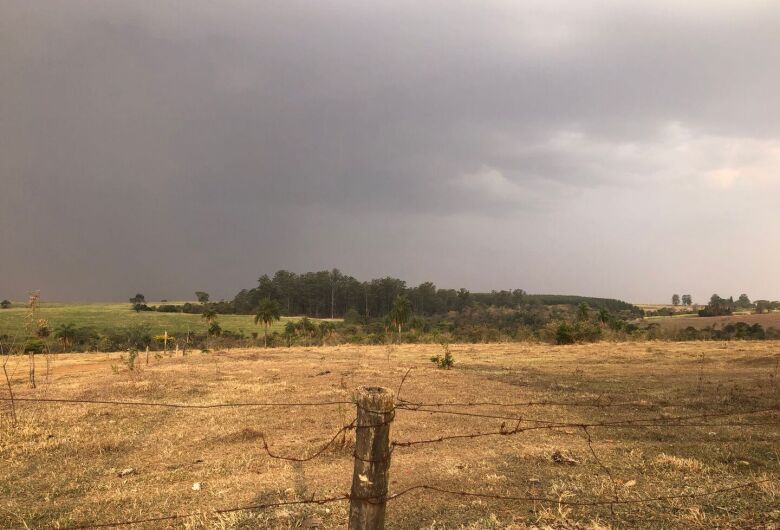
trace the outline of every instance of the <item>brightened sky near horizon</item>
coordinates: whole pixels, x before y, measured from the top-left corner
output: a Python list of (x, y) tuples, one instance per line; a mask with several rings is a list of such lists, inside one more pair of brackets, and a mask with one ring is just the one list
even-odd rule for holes
[(22, 299), (29, 289), (41, 289), (45, 299), (122, 300), (139, 291), (151, 298), (188, 299), (198, 289), (226, 298), (280, 267), (299, 272), (337, 267), (361, 280), (391, 274), (414, 284), (430, 279), (439, 286), (482, 290), (522, 288), (533, 293), (564, 293), (614, 297), (636, 302), (667, 302), (673, 293), (690, 293), (701, 303), (714, 293), (780, 300), (780, 2), (747, 0), (618, 2), (614, 1), (257, 1), (3, 0), (0, 11), (0, 298)]

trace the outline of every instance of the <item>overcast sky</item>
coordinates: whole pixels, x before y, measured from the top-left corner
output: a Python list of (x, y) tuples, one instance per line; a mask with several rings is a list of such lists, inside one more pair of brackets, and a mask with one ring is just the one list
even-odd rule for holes
[(617, 1), (264, 1), (0, 0), (0, 298), (21, 299), (29, 289), (41, 289), (47, 300), (122, 300), (139, 291), (151, 298), (188, 299), (196, 289), (226, 298), (280, 267), (299, 272), (336, 267), (361, 279), (386, 275), (475, 290), (522, 288), (535, 293), (566, 293), (616, 297), (636, 302), (668, 301), (672, 293), (690, 293), (700, 302), (713, 293), (780, 299), (780, 2), (739, 0), (621, 2)]

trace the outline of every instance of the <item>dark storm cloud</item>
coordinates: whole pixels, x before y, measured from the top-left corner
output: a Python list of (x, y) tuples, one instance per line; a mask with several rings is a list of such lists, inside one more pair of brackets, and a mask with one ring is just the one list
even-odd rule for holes
[[(780, 83), (780, 8), (769, 2), (634, 3), (594, 2), (139, 2), (115, 1), (26, 2), (11, 0), (0, 5), (0, 161), (3, 270), (0, 295), (20, 297), (27, 288), (42, 288), (49, 298), (119, 298), (132, 291), (173, 299), (203, 288), (225, 296), (275, 268), (307, 269), (337, 266), (359, 276), (389, 274), (478, 289), (509, 287), (654, 299), (670, 290), (687, 289), (705, 297), (708, 290), (753, 289), (766, 296), (780, 296), (780, 283), (767, 273), (779, 257), (741, 217), (724, 225), (722, 212), (756, 207), (761, 225), (778, 227), (778, 215), (767, 197), (778, 190), (780, 106), (775, 99)], [(730, 250), (723, 237), (759, 245), (760, 261), (738, 272), (720, 265), (704, 279), (689, 267), (667, 268), (669, 255), (700, 259)]]

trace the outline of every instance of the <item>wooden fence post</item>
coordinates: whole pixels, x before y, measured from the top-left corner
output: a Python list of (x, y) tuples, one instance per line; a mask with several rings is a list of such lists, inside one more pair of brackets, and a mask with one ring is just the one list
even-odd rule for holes
[(355, 393), (355, 400), (357, 407), (356, 440), (354, 459), (354, 469), (350, 500), (349, 530), (383, 530), (389, 479), (390, 455), (390, 424), (394, 418), (394, 394), (392, 390), (381, 387), (358, 387)]

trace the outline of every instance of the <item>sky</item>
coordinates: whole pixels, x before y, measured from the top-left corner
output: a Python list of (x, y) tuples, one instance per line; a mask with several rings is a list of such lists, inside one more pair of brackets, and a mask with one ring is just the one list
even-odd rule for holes
[(191, 299), (196, 289), (227, 299), (262, 275), (282, 268), (298, 272), (337, 268), (360, 279), (387, 276), (477, 291), (521, 288), (533, 293), (561, 293), (613, 297), (635, 302), (666, 302), (676, 292), (704, 302), (713, 293), (780, 300), (780, 2), (745, 0), (562, 1), (450, 0), (404, 1), (193, 0), (141, 2), (126, 0), (1, 0), (0, 5), (0, 298), (23, 299), (29, 289), (40, 289), (47, 300), (123, 300), (139, 291), (151, 299)]

